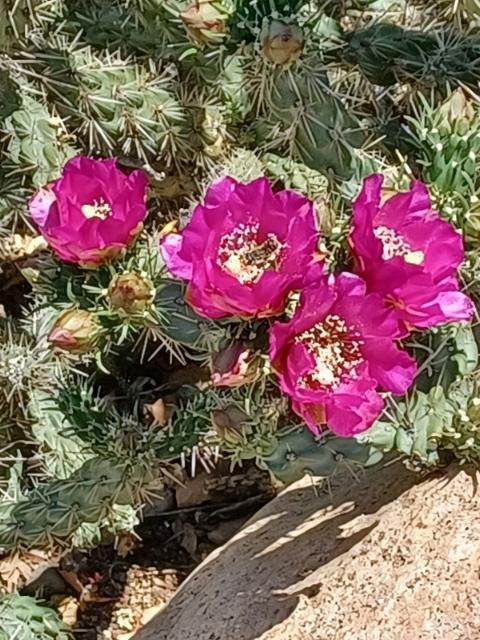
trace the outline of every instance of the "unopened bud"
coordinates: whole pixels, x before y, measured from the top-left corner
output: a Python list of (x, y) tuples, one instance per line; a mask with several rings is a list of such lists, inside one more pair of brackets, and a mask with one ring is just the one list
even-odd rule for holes
[(255, 355), (243, 342), (233, 342), (217, 353), (212, 358), (212, 374), (211, 378), (212, 382), (215, 386), (222, 386), (234, 388), (253, 381), (258, 377), (259, 371), (259, 360)]
[(441, 123), (438, 129), (444, 134), (448, 134), (454, 132), (460, 135), (465, 135), (469, 130), (471, 124), (475, 117), (475, 110), (473, 106), (466, 96), (463, 90), (459, 88), (451, 94), (451, 96), (443, 103), (439, 109), (439, 113), (442, 117)]
[(286, 65), (291, 63), (299, 58), (303, 50), (305, 42), (303, 31), (297, 24), (289, 24), (280, 20), (272, 20), (265, 19), (260, 36), (261, 48), (263, 54), (267, 60), (277, 65)]
[(124, 272), (126, 273), (116, 275), (112, 280), (108, 288), (107, 297), (110, 303), (113, 308), (120, 309), (129, 314), (141, 313), (150, 307), (154, 297), (154, 289), (153, 285), (149, 279), (134, 272)]
[(93, 314), (86, 310), (75, 308), (64, 311), (59, 315), (48, 337), (49, 342), (60, 349), (76, 353), (82, 353), (90, 351), (95, 344), (99, 327)]

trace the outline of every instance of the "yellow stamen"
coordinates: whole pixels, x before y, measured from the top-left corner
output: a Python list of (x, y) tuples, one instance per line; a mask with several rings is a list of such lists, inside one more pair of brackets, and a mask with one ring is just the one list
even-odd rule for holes
[(240, 283), (249, 285), (257, 282), (265, 272), (278, 269), (281, 259), (281, 254), (284, 247), (275, 234), (270, 233), (262, 243), (258, 240), (259, 224), (241, 224), (232, 231), (221, 238), (217, 261), (222, 269), (237, 279)]
[(323, 321), (296, 337), (296, 342), (303, 344), (305, 348), (313, 357), (315, 361), (315, 367), (302, 377), (298, 384), (303, 388), (315, 388), (321, 387), (336, 388), (344, 381), (357, 378), (357, 369), (363, 362), (363, 357), (360, 349), (361, 339), (338, 315), (328, 315)]
[(100, 198), (98, 201), (94, 200), (93, 204), (86, 204), (82, 205), (81, 210), (82, 214), (88, 219), (94, 218), (98, 218), (104, 220), (108, 218), (113, 213), (109, 204), (105, 202), (103, 198)]
[(423, 263), (424, 259), (424, 253), (421, 251), (411, 251), (404, 255), (404, 259), (407, 263), (415, 265), (420, 265)]

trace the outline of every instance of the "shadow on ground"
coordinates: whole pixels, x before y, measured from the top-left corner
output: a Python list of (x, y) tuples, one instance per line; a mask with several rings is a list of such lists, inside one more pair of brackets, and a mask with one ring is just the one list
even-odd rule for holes
[[(156, 618), (134, 636), (133, 640), (243, 640), (254, 640), (286, 619), (297, 606), (301, 593), (312, 597), (322, 584), (306, 587), (308, 576), (358, 544), (376, 527), (376, 513), (418, 482), (418, 476), (407, 471), (400, 462), (378, 469), (372, 469), (364, 473), (358, 483), (345, 469), (335, 478), (330, 493), (326, 491), (317, 496), (307, 478), (293, 485), (280, 496), (258, 512), (242, 531), (222, 548), (213, 552), (187, 580), (175, 596)], [(353, 530), (348, 524), (356, 520)]]

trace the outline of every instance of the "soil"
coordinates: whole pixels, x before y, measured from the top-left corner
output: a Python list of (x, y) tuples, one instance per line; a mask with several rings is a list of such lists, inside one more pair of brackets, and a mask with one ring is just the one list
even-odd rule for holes
[[(257, 510), (267, 503), (274, 493), (267, 475), (253, 469), (244, 469), (242, 474), (230, 476), (228, 480), (229, 487), (225, 487), (223, 476), (200, 474), (179, 490), (171, 510), (146, 518), (133, 534), (127, 534), (111, 544), (99, 546), (88, 552), (73, 551), (63, 554), (57, 563), (57, 579), (46, 578), (39, 590), (35, 583), (35, 595), (46, 597), (45, 588), (51, 605), (57, 609), (64, 621), (73, 627), (75, 640), (128, 640), (168, 603), (187, 576), (217, 547), (228, 541)], [(63, 586), (51, 588), (56, 582)]]

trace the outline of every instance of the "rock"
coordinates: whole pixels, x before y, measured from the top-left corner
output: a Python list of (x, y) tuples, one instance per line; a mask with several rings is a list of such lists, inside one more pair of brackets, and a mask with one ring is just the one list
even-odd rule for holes
[(147, 609), (142, 613), (141, 620), (141, 624), (144, 625), (151, 621), (165, 606), (164, 604), (160, 604), (158, 605)]
[(50, 604), (54, 605), (55, 609), (64, 623), (68, 626), (73, 628), (77, 624), (79, 611), (80, 607), (80, 603), (78, 599), (72, 596), (64, 596), (58, 595), (52, 597), (50, 600)]
[(248, 518), (247, 517), (237, 518), (237, 519), (220, 522), (212, 531), (208, 532), (207, 536), (209, 541), (216, 545), (220, 545), (226, 543), (243, 526)]
[(55, 565), (57, 564), (52, 561), (43, 564), (35, 570), (28, 582), (22, 590), (23, 595), (38, 596), (47, 599), (57, 594), (64, 594), (69, 590), (69, 586)]
[(316, 496), (308, 478), (291, 486), (257, 513), (234, 538), (211, 554), (185, 582), (167, 606), (148, 624), (134, 636), (134, 640), (292, 640), (472, 640), (480, 638), (480, 611), (477, 606), (480, 595), (480, 498), (476, 491), (480, 473), (470, 467), (453, 467), (421, 479), (398, 464), (367, 470), (358, 483), (346, 472), (339, 473), (332, 482), (331, 491)]

